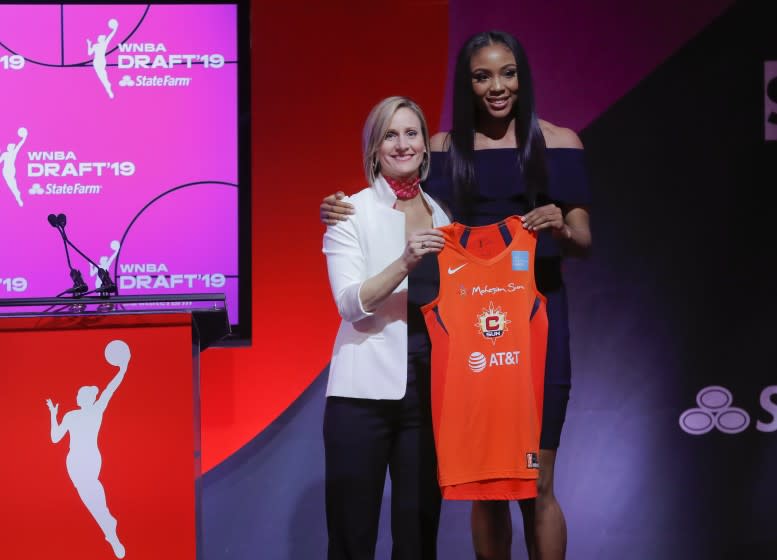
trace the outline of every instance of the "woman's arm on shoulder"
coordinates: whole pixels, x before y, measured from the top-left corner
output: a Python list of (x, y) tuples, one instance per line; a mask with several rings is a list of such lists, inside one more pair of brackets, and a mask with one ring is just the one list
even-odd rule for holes
[(547, 148), (567, 148), (582, 149), (583, 145), (578, 135), (571, 129), (557, 126), (547, 121), (540, 119), (539, 122)]
[(342, 221), (348, 220), (348, 217), (354, 213), (353, 205), (342, 200), (346, 195), (342, 190), (325, 197), (320, 206), (320, 219), (322, 223), (329, 226), (334, 225)]
[(431, 151), (435, 152), (449, 151), (450, 143), (450, 132), (439, 132), (435, 134), (430, 138)]

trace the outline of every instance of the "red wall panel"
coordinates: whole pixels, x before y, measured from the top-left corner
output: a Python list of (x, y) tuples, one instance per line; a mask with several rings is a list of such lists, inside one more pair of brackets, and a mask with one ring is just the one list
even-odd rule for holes
[(324, 227), (318, 222), (318, 206), (323, 195), (340, 189), (352, 194), (366, 185), (361, 171), (360, 132), (370, 107), (388, 95), (407, 95), (419, 102), (427, 115), (432, 132), (436, 132), (443, 99), (447, 50), (447, 2), (427, 0), (364, 1), (354, 0), (325, 3), (285, 3), (257, 1), (251, 3), (253, 202), (253, 347), (205, 351), (202, 366), (203, 470), (212, 468), (259, 433), (296, 399), (328, 363), (339, 319), (329, 289), (321, 243)]

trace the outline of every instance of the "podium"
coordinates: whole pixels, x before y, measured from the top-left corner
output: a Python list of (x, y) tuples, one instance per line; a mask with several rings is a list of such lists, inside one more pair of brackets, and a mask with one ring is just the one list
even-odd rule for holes
[(223, 294), (189, 294), (163, 297), (138, 296), (68, 299), (0, 299), (0, 442), (4, 452), (0, 467), (4, 488), (0, 502), (0, 555), (4, 558), (109, 560), (115, 558), (196, 560), (201, 550), (199, 485), (200, 456), (199, 354), (231, 331)]

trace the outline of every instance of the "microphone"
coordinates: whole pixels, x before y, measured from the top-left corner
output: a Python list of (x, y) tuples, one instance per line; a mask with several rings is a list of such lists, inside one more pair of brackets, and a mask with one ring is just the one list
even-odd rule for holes
[(98, 292), (100, 292), (106, 295), (117, 292), (117, 288), (106, 269), (99, 267), (97, 269), (97, 275), (101, 282), (101, 286), (95, 290)]
[[(117, 288), (107, 271), (95, 262), (70, 241), (65, 232), (65, 226), (67, 222), (67, 217), (63, 214), (54, 215), (50, 214), (48, 217), (48, 222), (59, 230), (65, 244), (67, 254), (67, 246), (71, 247), (97, 270), (97, 274), (102, 284), (93, 291), (104, 297), (117, 292)], [(88, 290), (81, 273), (77, 270), (80, 281), (84, 286)], [(70, 260), (68, 255), (68, 263), (70, 266)]]
[(75, 293), (82, 294), (88, 291), (88, 286), (84, 280), (81, 272), (77, 269), (73, 268), (70, 272), (70, 276), (75, 286), (69, 290)]
[(63, 214), (56, 215), (50, 213), (47, 218), (50, 225), (58, 231), (63, 241), (68, 267), (70, 271), (70, 277), (74, 285), (57, 296), (71, 293), (75, 298), (79, 297), (88, 291), (88, 286), (84, 280), (81, 272), (72, 266), (66, 236), (64, 232), (64, 226), (66, 223), (66, 216)]

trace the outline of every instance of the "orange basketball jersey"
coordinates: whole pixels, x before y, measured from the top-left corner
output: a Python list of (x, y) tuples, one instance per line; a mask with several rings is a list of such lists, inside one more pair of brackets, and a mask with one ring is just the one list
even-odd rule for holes
[(496, 224), (471, 228), (458, 223), (440, 228), (445, 238), (445, 246), (438, 256), (440, 284), (437, 298), (421, 308), (432, 343), (432, 411), (441, 490), (445, 499), (490, 500), (524, 499), (536, 496), (536, 488), (547, 332), (545, 298), (537, 290), (534, 278), (536, 234), (524, 230), (519, 217), (512, 216)]

